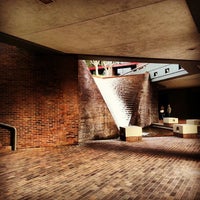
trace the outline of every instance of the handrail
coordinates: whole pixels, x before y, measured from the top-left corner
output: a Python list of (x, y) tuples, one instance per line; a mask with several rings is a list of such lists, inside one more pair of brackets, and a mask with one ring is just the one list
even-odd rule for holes
[(0, 127), (3, 128), (8, 129), (10, 131), (11, 135), (10, 144), (12, 148), (13, 152), (14, 151), (16, 150), (17, 138), (17, 129), (13, 126), (3, 123), (0, 123)]
[(125, 73), (120, 75), (120, 76), (124, 76), (125, 75), (136, 71), (142, 69), (148, 65), (148, 64), (149, 63), (145, 64), (130, 70), (131, 71), (125, 72)]
[[(123, 76), (130, 73), (135, 72), (136, 72), (145, 68), (148, 68), (149, 63), (144, 63), (146, 64), (137, 67), (133, 69), (132, 69), (129, 71), (119, 76)], [(158, 70), (156, 69), (166, 68), (164, 67), (172, 65), (170, 64), (164, 64), (164, 65), (160, 67), (160, 66), (156, 68), (149, 70), (148, 71), (148, 72)]]

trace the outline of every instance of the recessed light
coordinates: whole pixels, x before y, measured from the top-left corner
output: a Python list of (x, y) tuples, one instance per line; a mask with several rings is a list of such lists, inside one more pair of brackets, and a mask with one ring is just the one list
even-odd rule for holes
[(40, 0), (42, 3), (47, 4), (52, 3), (54, 1), (52, 0)]

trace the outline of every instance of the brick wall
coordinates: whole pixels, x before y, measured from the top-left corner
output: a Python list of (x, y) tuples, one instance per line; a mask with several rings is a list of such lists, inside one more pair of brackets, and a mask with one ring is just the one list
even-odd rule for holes
[(143, 79), (137, 82), (140, 83), (135, 90), (137, 93), (135, 101), (134, 112), (133, 110), (131, 121), (130, 119), (130, 124), (135, 125), (141, 126), (142, 127), (149, 126), (151, 123), (159, 121), (158, 120), (158, 111), (157, 106), (158, 108), (157, 92), (156, 88), (151, 84), (149, 77), (149, 73), (145, 73), (144, 75), (143, 73)]
[[(0, 116), (0, 123), (5, 123), (17, 127), (17, 148), (21, 148), (51, 146), (73, 144), (90, 139), (114, 138), (118, 136), (118, 129), (108, 108), (89, 71), (82, 61), (79, 61), (79, 66), (76, 56), (52, 54), (43, 54), (36, 52), (23, 49), (2, 43), (0, 43)], [(157, 106), (156, 97), (148, 81), (147, 75), (143, 75), (136, 78), (119, 77), (115, 80), (119, 80), (117, 88), (118, 91), (124, 91), (120, 94), (125, 94), (123, 99), (126, 104), (130, 103), (127, 97), (134, 88), (134, 92), (131, 98), (135, 98), (134, 104), (127, 107), (132, 109), (132, 118), (131, 124), (148, 125), (157, 114)], [(0, 128), (0, 145), (8, 145), (10, 136), (8, 131)]]
[(0, 147), (3, 146), (10, 146), (10, 131), (5, 129), (0, 128)]
[(86, 140), (93, 139), (114, 138), (118, 136), (118, 130), (115, 124), (112, 116), (109, 111), (107, 106), (104, 101), (101, 94), (96, 85), (91, 74), (90, 73), (87, 67), (83, 61), (79, 61), (79, 80), (80, 102), (80, 112), (79, 135), (79, 141), (82, 142)]
[(78, 102), (78, 70), (76, 57), (70, 56), (39, 54), (22, 49), (6, 44), (0, 43), (0, 111), (0, 122), (9, 124), (17, 128), (17, 148), (64, 145), (77, 143), (78, 139), (78, 123), (79, 119)]

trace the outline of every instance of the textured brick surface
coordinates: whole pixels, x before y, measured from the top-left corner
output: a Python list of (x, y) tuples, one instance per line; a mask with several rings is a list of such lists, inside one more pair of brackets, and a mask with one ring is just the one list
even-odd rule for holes
[[(140, 113), (139, 115), (135, 114), (138, 113), (139, 104), (140, 98), (141, 100), (140, 94), (142, 86), (142, 84), (144, 80), (144, 76), (145, 75), (141, 74), (140, 75), (124, 76), (117, 77), (99, 78), (95, 78), (95, 82), (97, 83), (98, 87), (106, 102), (118, 127), (123, 126), (127, 126), (130, 124), (134, 125), (138, 122), (134, 121), (130, 123), (130, 120), (133, 115), (137, 115), (137, 119), (140, 118)], [(145, 107), (145, 102), (144, 105)]]
[(79, 91), (80, 99), (79, 106), (80, 110), (79, 133), (79, 140), (80, 142), (91, 139), (114, 138), (118, 135), (118, 130), (116, 126), (112, 116), (104, 100), (103, 99), (101, 94), (97, 87), (91, 74), (87, 67), (84, 63), (83, 61), (79, 61)]
[[(1, 112), (0, 117), (0, 121), (11, 125), (17, 127), (17, 148), (39, 147), (46, 146), (53, 146), (69, 144), (74, 144), (78, 142), (78, 136), (80, 141), (89, 139), (110, 138), (116, 137), (118, 133), (117, 128), (109, 111), (90, 74), (79, 65), (79, 78), (78, 75), (78, 64), (75, 56), (61, 56), (50, 54), (41, 54), (12, 46), (6, 44), (0, 43), (0, 100), (0, 106)], [(139, 100), (135, 101), (135, 105), (133, 111), (136, 121), (134, 120), (133, 124), (145, 124), (149, 118), (147, 115), (152, 116), (149, 112), (143, 112), (146, 108), (149, 101), (145, 101), (149, 98), (149, 93), (147, 93), (146, 86), (138, 84), (139, 79), (135, 80), (136, 87), (143, 88), (139, 96)], [(0, 132), (1, 135), (0, 140), (1, 145), (8, 145), (10, 137), (9, 132), (1, 129)], [(130, 95), (129, 86), (125, 92), (124, 100), (127, 101), (128, 94)], [(118, 84), (118, 90), (124, 90), (125, 86)], [(125, 83), (129, 83), (130, 80), (123, 78)], [(137, 115), (137, 109), (144, 114)], [(79, 79), (79, 89), (78, 86), (78, 77)]]
[(10, 144), (11, 136), (10, 131), (2, 128), (0, 128), (0, 147), (3, 146), (9, 146)]
[(148, 73), (143, 74), (137, 74), (137, 75), (103, 78), (95, 78), (95, 82), (97, 83), (98, 87), (106, 102), (118, 127), (122, 126), (135, 125), (145, 127), (158, 120), (157, 102), (156, 93), (152, 88), (151, 82), (150, 82)]
[[(22, 49), (12, 46), (0, 43), (0, 111), (0, 122), (12, 125), (17, 128), (17, 148), (21, 148), (47, 146), (52, 146), (77, 143), (78, 133), (78, 122), (79, 118), (78, 111), (78, 69), (76, 59), (72, 56), (60, 56), (44, 54), (40, 54)], [(3, 138), (2, 145), (7, 144), (7, 139), (9, 136), (5, 131), (1, 129), (0, 132)]]
[(31, 199), (52, 199), (83, 200), (87, 199), (94, 200), (116, 199), (123, 200), (139, 199), (142, 200), (146, 199), (177, 200), (200, 200), (200, 146), (199, 139), (187, 139), (172, 137), (155, 137), (153, 138), (143, 138), (142, 142), (129, 143), (116, 140), (98, 141), (89, 142), (81, 145), (22, 150), (16, 152), (4, 153), (0, 153), (0, 199)]
[(141, 81), (137, 81), (136, 88), (137, 93), (137, 97), (135, 101), (137, 102), (137, 106), (136, 106), (131, 118), (130, 123), (132, 125), (136, 125), (144, 127), (149, 125), (153, 122), (159, 121), (158, 120), (158, 111), (157, 109), (158, 105), (156, 88), (153, 87), (149, 79), (149, 74), (147, 73), (145, 73), (143, 78)]

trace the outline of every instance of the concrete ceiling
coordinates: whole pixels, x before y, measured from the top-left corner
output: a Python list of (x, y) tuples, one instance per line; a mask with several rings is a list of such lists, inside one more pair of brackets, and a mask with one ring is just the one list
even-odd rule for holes
[[(182, 63), (189, 70), (191, 75), (200, 72), (197, 67), (200, 63), (200, 36), (196, 25), (187, 4), (185, 0), (75, 0), (71, 1), (61, 0), (53, 0), (48, 4), (43, 3), (39, 0), (0, 0), (0, 31), (13, 36), (66, 53), (70, 53), (101, 56), (122, 57), (141, 60), (142, 62), (151, 61), (163, 62), (163, 59), (170, 62), (175, 62)], [(200, 86), (200, 79), (198, 79), (199, 84)]]

